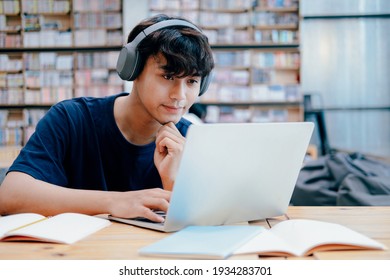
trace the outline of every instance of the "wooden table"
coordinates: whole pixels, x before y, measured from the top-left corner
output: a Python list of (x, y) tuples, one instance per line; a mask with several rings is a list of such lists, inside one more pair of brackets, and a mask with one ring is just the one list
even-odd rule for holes
[[(74, 244), (70, 245), (28, 242), (0, 242), (0, 259), (17, 260), (39, 259), (50, 260), (57, 260), (68, 259), (79, 260), (86, 259), (90, 260), (151, 259), (146, 257), (139, 256), (137, 252), (140, 248), (156, 241), (168, 235), (168, 234), (117, 223), (113, 223), (110, 226)], [(338, 223), (360, 232), (384, 244), (390, 249), (390, 207), (289, 207), (286, 215), (266, 220), (257, 221), (254, 223), (267, 227), (271, 227), (282, 220), (303, 218)], [(366, 260), (371, 259), (390, 259), (390, 251), (370, 250), (365, 250), (361, 251), (345, 251), (323, 252), (316, 253), (312, 256), (304, 259), (332, 259), (334, 260), (345, 259), (351, 260), (360, 259)], [(235, 256), (231, 259), (258, 259), (257, 255), (244, 256)]]

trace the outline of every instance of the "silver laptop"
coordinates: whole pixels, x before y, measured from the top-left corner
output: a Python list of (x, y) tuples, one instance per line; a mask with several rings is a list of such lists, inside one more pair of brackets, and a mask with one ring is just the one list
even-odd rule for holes
[(307, 150), (314, 126), (312, 123), (302, 122), (292, 123), (283, 123), (206, 124), (193, 125), (189, 128), (184, 151), (170, 201), (170, 205), (165, 217), (165, 223), (157, 223), (142, 219), (126, 219), (109, 216), (109, 218), (116, 221), (166, 232), (176, 231), (190, 225), (219, 225), (258, 220), (284, 214), (287, 209), (293, 190)]

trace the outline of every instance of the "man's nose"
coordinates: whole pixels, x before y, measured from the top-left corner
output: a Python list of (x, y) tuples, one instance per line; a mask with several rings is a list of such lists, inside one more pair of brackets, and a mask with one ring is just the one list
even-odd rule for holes
[(181, 100), (185, 99), (186, 95), (186, 83), (184, 79), (175, 79), (175, 82), (170, 94), (170, 97), (177, 100)]

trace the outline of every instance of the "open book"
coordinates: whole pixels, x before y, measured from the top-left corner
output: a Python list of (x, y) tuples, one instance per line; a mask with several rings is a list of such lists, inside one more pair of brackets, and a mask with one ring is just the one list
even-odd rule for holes
[(307, 256), (319, 251), (342, 250), (365, 249), (385, 249), (386, 247), (382, 244), (364, 235), (338, 224), (312, 220), (298, 219), (284, 221), (279, 223), (268, 230), (266, 229), (261, 233), (234, 252), (236, 254), (254, 253), (265, 256)]
[(297, 219), (284, 221), (279, 223), (271, 229), (267, 229), (259, 226), (195, 226), (188, 227), (140, 250), (140, 254), (148, 256), (162, 256), (211, 259), (222, 259), (234, 254), (246, 254), (253, 253), (264, 256), (307, 256), (317, 251), (336, 250), (369, 249), (386, 249), (384, 245), (370, 238), (339, 224), (310, 220)]
[(97, 217), (74, 213), (67, 213), (61, 214), (51, 217), (46, 217), (38, 214), (30, 213), (24, 213), (0, 217), (0, 241), (40, 241), (47, 242), (71, 244), (107, 226), (111, 224), (108, 220)]

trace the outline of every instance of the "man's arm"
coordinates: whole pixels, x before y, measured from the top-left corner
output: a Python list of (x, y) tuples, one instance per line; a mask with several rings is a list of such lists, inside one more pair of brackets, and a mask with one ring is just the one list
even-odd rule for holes
[(156, 148), (154, 156), (154, 161), (157, 169), (161, 178), (164, 190), (172, 191), (174, 183), (179, 167), (186, 140), (181, 134), (174, 124), (175, 123), (170, 122), (170, 123), (163, 125), (160, 129), (157, 134), (156, 141)]
[(29, 175), (19, 172), (9, 172), (0, 187), (0, 215), (28, 212), (37, 213), (48, 216), (66, 212), (73, 212), (91, 215), (102, 214), (110, 214), (114, 216), (127, 218), (142, 217), (155, 221), (162, 222), (161, 217), (153, 212), (152, 209), (158, 210), (167, 211), (169, 204), (170, 196), (170, 192), (157, 188), (138, 191), (118, 192), (111, 192), (73, 189), (58, 186), (39, 180), (35, 179)]

